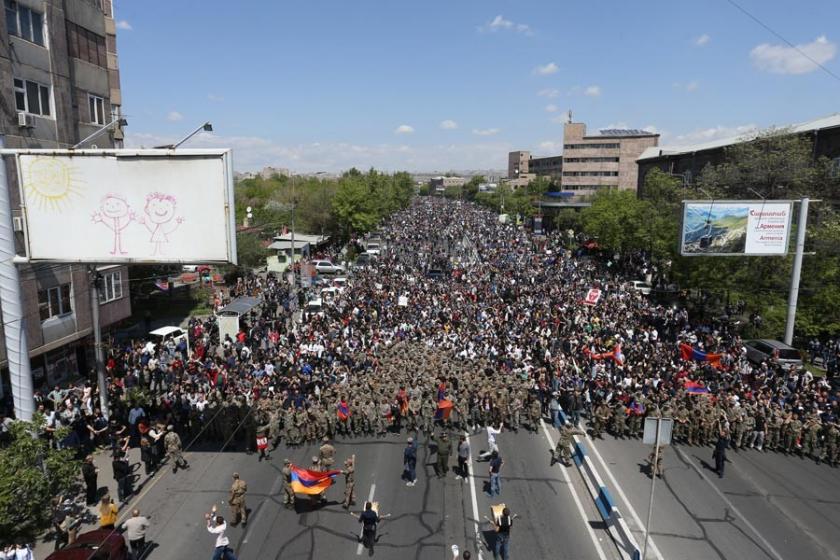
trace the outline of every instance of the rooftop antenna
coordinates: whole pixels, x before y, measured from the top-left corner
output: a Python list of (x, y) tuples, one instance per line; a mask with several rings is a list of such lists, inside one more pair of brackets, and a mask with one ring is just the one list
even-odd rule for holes
[(573, 116), (572, 111), (570, 108), (567, 112), (567, 123), (570, 124), (573, 122), (572, 118)]

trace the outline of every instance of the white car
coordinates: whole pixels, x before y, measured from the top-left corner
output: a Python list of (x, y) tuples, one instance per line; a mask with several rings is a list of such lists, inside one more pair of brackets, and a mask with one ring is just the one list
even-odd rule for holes
[(343, 293), (345, 289), (346, 289), (348, 285), (347, 278), (342, 276), (338, 276), (333, 278), (331, 283), (332, 287), (336, 288), (339, 293)]
[(631, 290), (637, 291), (646, 296), (650, 294), (652, 290), (652, 286), (646, 282), (639, 280), (628, 282), (627, 287)]
[(147, 351), (153, 352), (162, 344), (164, 344), (172, 339), (176, 345), (182, 340), (187, 344), (187, 353), (189, 356), (189, 342), (187, 332), (179, 327), (171, 326), (164, 326), (149, 332), (149, 341), (146, 346)]
[(377, 242), (368, 242), (366, 246), (366, 252), (370, 255), (379, 256), (381, 251), (381, 245)]
[(316, 260), (311, 263), (319, 274), (345, 274), (345, 269), (343, 266), (334, 264), (332, 262), (325, 260)]

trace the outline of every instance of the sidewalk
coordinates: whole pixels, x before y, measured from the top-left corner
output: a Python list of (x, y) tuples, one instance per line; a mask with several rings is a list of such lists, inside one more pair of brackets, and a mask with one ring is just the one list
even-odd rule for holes
[[(109, 448), (100, 450), (94, 453), (94, 465), (99, 469), (97, 480), (99, 490), (98, 494), (100, 498), (106, 494), (112, 497), (119, 510), (119, 522), (123, 521), (127, 516), (134, 499), (156, 473), (146, 476), (144, 466), (140, 459), (140, 448), (132, 448), (128, 450), (127, 457), (131, 466), (134, 478), (133, 488), (134, 492), (127, 502), (120, 503), (118, 499), (117, 484), (113, 476), (111, 449)], [(98, 528), (98, 504), (86, 507), (88, 515), (78, 527), (77, 534), (81, 534)], [(37, 547), (38, 557), (45, 557), (52, 551), (54, 544), (51, 529), (38, 536)], [(157, 472), (166, 467), (160, 466)]]

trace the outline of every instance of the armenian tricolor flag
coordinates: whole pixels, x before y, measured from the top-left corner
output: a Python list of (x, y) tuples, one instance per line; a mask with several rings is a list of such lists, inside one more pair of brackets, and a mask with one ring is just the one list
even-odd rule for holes
[(445, 420), (449, 418), (451, 412), (454, 405), (450, 400), (446, 399), (439, 400), (437, 409), (435, 413), (435, 420)]
[(342, 421), (346, 421), (350, 417), (351, 413), (348, 405), (345, 401), (341, 401), (337, 408), (337, 415), (338, 419)]
[(708, 394), (710, 390), (700, 382), (696, 381), (687, 380), (684, 385), (687, 393), (692, 394)]
[(291, 468), (291, 489), (296, 494), (300, 494), (315, 495), (320, 494), (332, 485), (336, 476), (342, 471), (334, 470), (322, 472), (305, 469), (292, 465)]
[(691, 360), (703, 362), (704, 361), (708, 362), (715, 367), (719, 369), (722, 354), (718, 353), (709, 353), (701, 351), (688, 344), (682, 343), (679, 346), (681, 359), (689, 361)]

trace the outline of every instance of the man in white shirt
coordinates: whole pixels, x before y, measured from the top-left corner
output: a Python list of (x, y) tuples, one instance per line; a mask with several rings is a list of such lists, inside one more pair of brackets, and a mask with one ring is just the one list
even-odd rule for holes
[(492, 425), (488, 425), (486, 429), (487, 433), (488, 445), (489, 449), (485, 451), (480, 454), (480, 458), (483, 460), (488, 460), (491, 455), (494, 451), (498, 452), (498, 448), (496, 440), (496, 436), (502, 432), (503, 425), (501, 422), (498, 428), (496, 428)]
[(214, 505), (211, 513), (207, 513), (205, 516), (207, 523), (207, 529), (209, 533), (216, 535), (216, 539), (214, 552), (212, 560), (237, 560), (229, 546), (229, 539), (226, 537), (225, 532), (227, 527), (224, 518), (220, 515), (216, 515), (216, 508)]
[(134, 509), (130, 518), (123, 523), (122, 528), (126, 531), (126, 535), (129, 541), (134, 558), (141, 558), (146, 547), (145, 539), (147, 530), (150, 526), (150, 522), (148, 518), (140, 515), (139, 509)]

